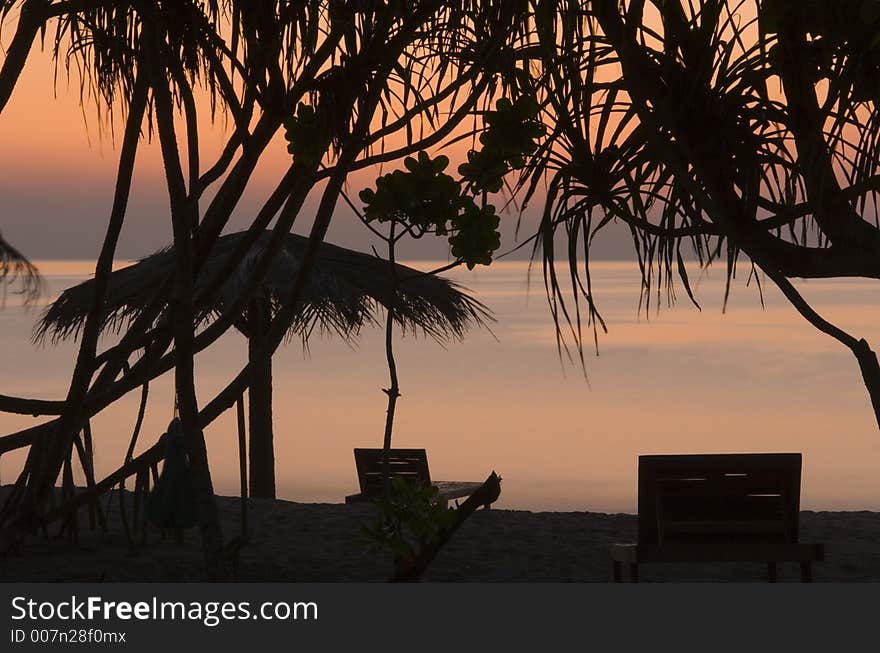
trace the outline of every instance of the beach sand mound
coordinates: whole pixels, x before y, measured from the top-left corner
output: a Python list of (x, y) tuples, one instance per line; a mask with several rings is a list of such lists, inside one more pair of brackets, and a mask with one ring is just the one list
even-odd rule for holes
[[(635, 515), (582, 512), (535, 512), (495, 509), (478, 511), (459, 530), (430, 567), (425, 580), (463, 582), (608, 582), (612, 573), (608, 547), (613, 543), (634, 541), (637, 532)], [(368, 552), (360, 535), (361, 526), (374, 517), (372, 505), (314, 504), (252, 499), (249, 503), (250, 539), (241, 549), (237, 580), (254, 582), (275, 581), (294, 582), (385, 581), (391, 573), (391, 562), (386, 555)], [(0, 561), (0, 581), (203, 581), (198, 529), (190, 529), (180, 544), (172, 536), (162, 539), (156, 529), (148, 529), (146, 544), (133, 552), (124, 534), (113, 497), (108, 534), (83, 528), (78, 545), (63, 539), (30, 538), (19, 556)], [(826, 544), (826, 561), (815, 565), (816, 581), (880, 581), (880, 512), (805, 512), (801, 514), (801, 541)], [(677, 565), (655, 564), (641, 567), (641, 581), (762, 581), (766, 572), (763, 564), (721, 564)], [(240, 535), (239, 498), (221, 496), (218, 500), (226, 539)], [(799, 580), (797, 564), (781, 565), (780, 581)]]

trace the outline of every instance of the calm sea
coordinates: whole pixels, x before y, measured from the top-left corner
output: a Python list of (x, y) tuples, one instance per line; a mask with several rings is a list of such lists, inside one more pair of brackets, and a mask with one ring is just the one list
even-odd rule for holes
[[(499, 262), (488, 268), (452, 274), (495, 312), (498, 321), (491, 332), (477, 332), (445, 348), (432, 341), (408, 335), (398, 341), (397, 355), (402, 393), (398, 406), (394, 445), (428, 448), (432, 477), (443, 480), (482, 480), (494, 469), (504, 478), (501, 506), (537, 510), (636, 511), (636, 456), (645, 453), (796, 451), (804, 454), (802, 506), (812, 509), (880, 509), (880, 436), (855, 361), (844, 348), (803, 321), (773, 289), (764, 286), (764, 309), (756, 285), (743, 274), (734, 283), (726, 314), (721, 309), (725, 276), (721, 267), (692, 281), (703, 310), (696, 310), (679, 288), (679, 301), (670, 309), (663, 294), (659, 313), (639, 311), (639, 275), (634, 263), (596, 263), (593, 270), (596, 300), (610, 331), (599, 338), (599, 354), (586, 352), (586, 381), (579, 366), (560, 358), (539, 271), (529, 284), (525, 263)], [(387, 380), (381, 332), (376, 328), (364, 331), (355, 346), (317, 335), (305, 352), (299, 341), (290, 342), (275, 356), (274, 413), (279, 496), (295, 501), (338, 502), (357, 489), (352, 448), (381, 445)], [(93, 267), (89, 262), (41, 262), (48, 286), (39, 306), (24, 307), (10, 294), (0, 312), (0, 344), (3, 354), (1, 393), (51, 399), (63, 398), (75, 353), (74, 343), (36, 347), (30, 341), (32, 327), (44, 305), (62, 289), (86, 278)], [(801, 283), (802, 291), (826, 317), (880, 348), (880, 296), (871, 281), (835, 281)], [(135, 391), (93, 420), (98, 471), (109, 472), (121, 461), (134, 423), (139, 393)], [(247, 344), (238, 333), (230, 333), (197, 360), (199, 399), (208, 401), (244, 364)], [(207, 429), (207, 439), (215, 483), (221, 493), (238, 493), (235, 412), (228, 412)], [(166, 377), (153, 382), (140, 448), (155, 443), (172, 415), (171, 383)], [(18, 453), (0, 459), (2, 482), (12, 482), (23, 458)], [(4, 434), (36, 422), (29, 417), (0, 415), (0, 429)]]

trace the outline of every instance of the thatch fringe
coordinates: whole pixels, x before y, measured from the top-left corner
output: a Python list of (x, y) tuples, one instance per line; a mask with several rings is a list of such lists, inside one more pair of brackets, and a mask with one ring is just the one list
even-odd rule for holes
[[(377, 323), (379, 308), (393, 305), (395, 319), (404, 331), (421, 332), (441, 342), (458, 339), (472, 326), (485, 326), (494, 319), (485, 306), (452, 281), (398, 264), (393, 276), (390, 263), (375, 256), (323, 243), (298, 312), (288, 334), (306, 339), (315, 331), (337, 334), (347, 339), (355, 337), (363, 326)], [(139, 316), (157, 288), (174, 270), (174, 253), (168, 248), (112, 273), (102, 324), (105, 331), (118, 332)], [(35, 329), (34, 341), (77, 339), (91, 302), (94, 282), (90, 280), (66, 290), (44, 312)], [(276, 312), (283, 304), (299, 270), (307, 241), (305, 237), (288, 233), (284, 248), (276, 258), (258, 291)], [(260, 236), (230, 277), (196, 316), (199, 325), (209, 322), (235, 300), (269, 239), (270, 232)], [(195, 282), (195, 294), (201, 293), (233, 254), (244, 232), (220, 237)], [(392, 296), (394, 276), (400, 281), (396, 295)]]
[(42, 288), (42, 280), (36, 267), (20, 252), (0, 235), (0, 289), (4, 294), (9, 285), (15, 281), (19, 281), (20, 287), (16, 292), (24, 295), (26, 300), (30, 301), (38, 297)]

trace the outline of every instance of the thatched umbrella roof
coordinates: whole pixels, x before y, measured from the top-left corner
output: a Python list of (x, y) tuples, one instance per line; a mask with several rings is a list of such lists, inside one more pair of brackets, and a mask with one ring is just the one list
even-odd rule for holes
[[(389, 263), (375, 256), (323, 243), (290, 333), (307, 338), (315, 328), (336, 333), (347, 338), (355, 335), (362, 326), (376, 321), (378, 305), (388, 306), (392, 298), (392, 275)], [(421, 331), (441, 341), (461, 338), (468, 327), (485, 325), (493, 319), (487, 308), (452, 281), (438, 276), (420, 274), (417, 270), (398, 264), (396, 274), (401, 283), (394, 298), (394, 317), (405, 330)], [(105, 304), (104, 329), (118, 330), (137, 317), (151, 299), (156, 289), (174, 270), (174, 251), (165, 249), (112, 273)], [(88, 311), (93, 293), (93, 279), (65, 290), (46, 310), (35, 329), (35, 341), (76, 338)], [(276, 310), (282, 305), (300, 268), (307, 241), (304, 237), (288, 233), (283, 249), (273, 263), (258, 292)], [(207, 322), (234, 300), (270, 237), (268, 230), (261, 235), (227, 281), (219, 288), (198, 317), (199, 322)], [(194, 285), (197, 294), (205, 288), (233, 254), (244, 233), (235, 233), (219, 238)]]
[[(33, 299), (39, 294), (41, 287), (41, 281), (38, 270), (30, 261), (0, 235), (0, 289), (4, 294), (9, 284), (16, 280), (20, 282), (20, 292), (25, 295), (26, 299)], [(4, 297), (0, 296), (0, 305)]]

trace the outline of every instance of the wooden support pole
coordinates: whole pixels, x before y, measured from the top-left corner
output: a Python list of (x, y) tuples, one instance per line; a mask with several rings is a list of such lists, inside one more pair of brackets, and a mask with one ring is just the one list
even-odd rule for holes
[(248, 516), (247, 512), (248, 504), (247, 450), (246, 443), (244, 398), (243, 394), (237, 399), (238, 440), (239, 446), (240, 495), (241, 499), (240, 509), (241, 515), (241, 537), (244, 542), (248, 537)]
[(272, 357), (260, 356), (260, 351), (271, 326), (271, 311), (266, 299), (256, 299), (249, 303), (248, 314), (248, 332), (249, 361), (251, 368), (251, 379), (248, 392), (249, 430), (249, 464), (250, 468), (249, 495), (256, 498), (276, 498), (274, 450), (272, 415)]

